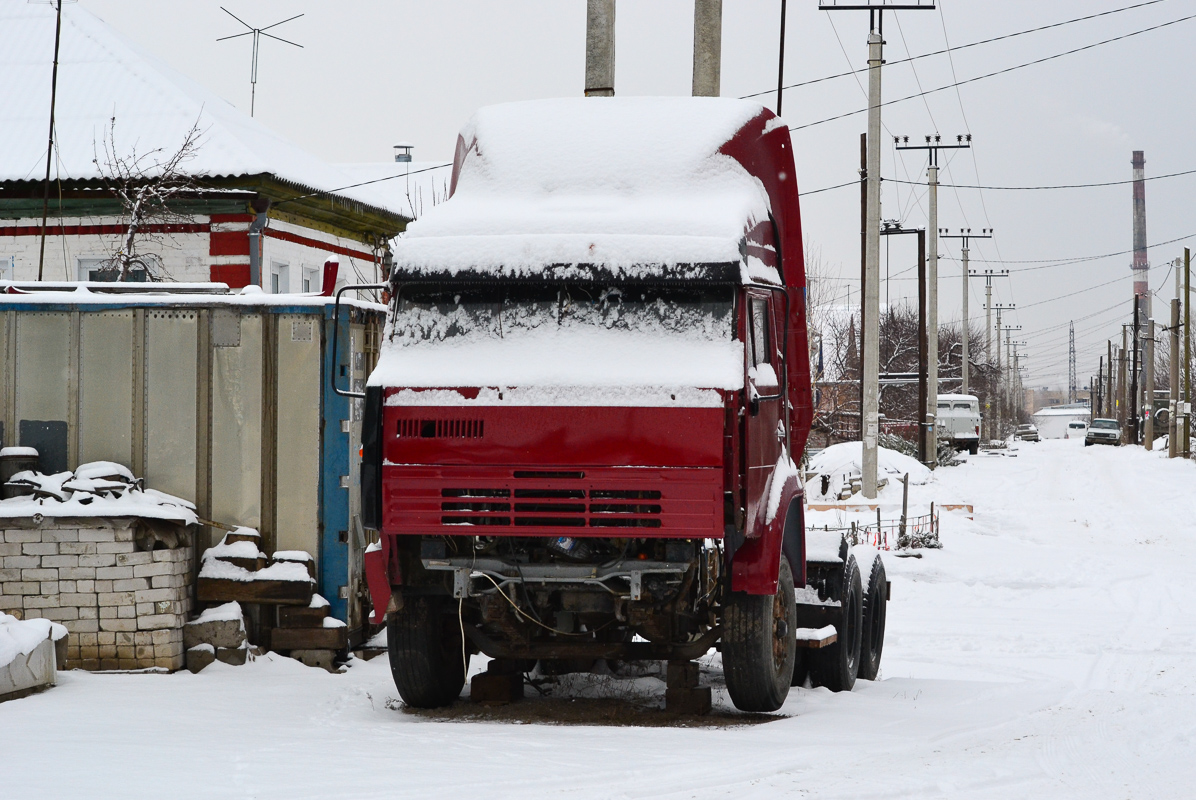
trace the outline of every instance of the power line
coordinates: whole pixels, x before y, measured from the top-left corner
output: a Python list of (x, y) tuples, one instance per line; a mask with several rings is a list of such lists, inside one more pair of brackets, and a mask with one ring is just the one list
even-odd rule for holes
[[(1034, 28), (1015, 32), (958, 46), (930, 52), (909, 57), (905, 59), (888, 62), (885, 66), (891, 66), (923, 58), (952, 53), (954, 51), (966, 49), (1072, 24), (1156, 4), (1165, 0), (1148, 0), (1141, 3)], [(860, 69), (821, 77), (782, 87), (786, 90), (805, 86), (862, 73), (867, 71), (866, 67)], [(747, 99), (774, 93), (774, 89), (743, 95), (739, 99)]]
[[(1028, 186), (1002, 186), (980, 185), (952, 184), (941, 183), (939, 187), (949, 187), (962, 189), (1017, 191), (1051, 190), (1068, 189), (1093, 188), (1124, 185), (1134, 183), (1135, 179), (1100, 182), (1096, 183)], [(1136, 180), (1156, 180), (1188, 175), (1196, 173), (1196, 168), (1179, 172), (1141, 178)], [(918, 184), (911, 182), (892, 178), (890, 179), (882, 179), (890, 182)]]
[[(1133, 249), (1099, 255), (1079, 257), (1069, 260), (1065, 258), (1025, 260), (999, 260), (969, 259), (975, 263), (998, 264), (1040, 264), (1044, 266), (1030, 267), (1010, 270), (1014, 273), (1061, 266), (1065, 266), (1088, 262), (1132, 253)], [(1155, 248), (1184, 241), (1196, 237), (1196, 232), (1173, 239), (1151, 244), (1147, 248)]]
[[(881, 107), (887, 106), (996, 76), (1006, 74), (1017, 70), (1088, 50), (1181, 23), (1196, 18), (1196, 13), (1177, 19), (1051, 55), (998, 70), (904, 97), (882, 102)], [(801, 130), (867, 112), (868, 108), (864, 108), (803, 124), (788, 127), (790, 131)]]

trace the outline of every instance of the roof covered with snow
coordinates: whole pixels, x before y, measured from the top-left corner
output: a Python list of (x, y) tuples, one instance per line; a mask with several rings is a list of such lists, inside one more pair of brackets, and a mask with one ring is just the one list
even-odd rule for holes
[[(233, 177), (268, 174), (299, 187), (335, 194), (387, 212), (402, 213), (389, 205), (389, 196), (368, 186), (341, 190), (355, 181), (341, 170), (318, 159), (256, 121), (204, 87), (131, 44), (81, 4), (64, 4), (56, 102), (57, 166), (52, 175), (64, 180), (99, 178), (93, 159), (102, 146), (111, 119), (115, 117), (115, 142), (119, 151), (134, 148), (141, 154), (160, 148), (165, 156), (175, 152), (196, 122), (203, 133), (197, 155), (185, 167), (190, 174), (203, 177)], [(55, 27), (55, 6), (21, 0), (0, 0), (0, 103), (5, 120), (0, 129), (0, 182), (38, 180), (44, 173)]]
[(480, 109), (462, 131), (458, 149), (458, 172), (452, 198), (426, 211), (395, 247), (396, 270), (418, 274), (481, 271), (518, 277), (536, 275), (547, 265), (588, 265), (631, 278), (650, 267), (691, 264), (738, 264), (744, 261), (741, 246), (746, 227), (769, 218), (769, 199), (762, 184), (720, 148), (764, 109), (756, 103), (720, 98), (571, 98), (505, 104)]

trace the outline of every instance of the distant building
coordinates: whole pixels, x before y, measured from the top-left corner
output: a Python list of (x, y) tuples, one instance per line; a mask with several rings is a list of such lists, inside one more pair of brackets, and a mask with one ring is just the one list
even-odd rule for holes
[[(1046, 387), (1038, 389), (1030, 388), (1023, 389), (1025, 414), (1032, 415), (1042, 409), (1068, 405), (1068, 399), (1066, 390), (1057, 390)], [(1077, 389), (1077, 402), (1087, 406), (1090, 401), (1090, 394), (1088, 389)]]
[[(413, 213), (397, 179), (353, 186), (386, 174), (337, 167), (318, 160), (181, 74), (135, 47), (79, 4), (62, 7), (62, 27), (48, 213), (41, 278), (52, 281), (95, 280), (116, 251), (128, 224), (121, 205), (103, 180), (104, 145), (110, 131), (118, 156), (142, 155), (150, 165), (177, 151), (189, 130), (198, 123), (203, 135), (196, 156), (182, 166), (197, 188), (170, 205), (181, 219), (151, 226), (141, 247), (168, 279), (186, 282), (218, 281), (240, 288), (251, 281), (250, 225), (265, 224), (260, 237), (260, 284), (269, 292), (319, 291), (322, 265), (330, 253), (340, 256), (340, 282), (374, 282), (382, 277), (391, 239), (404, 230)], [(4, 1), (0, 8), (0, 103), (5, 120), (0, 158), (0, 279), (26, 281), (39, 279), (55, 18), (54, 5)], [(391, 174), (425, 165), (388, 163)], [(421, 186), (413, 195), (430, 205)]]

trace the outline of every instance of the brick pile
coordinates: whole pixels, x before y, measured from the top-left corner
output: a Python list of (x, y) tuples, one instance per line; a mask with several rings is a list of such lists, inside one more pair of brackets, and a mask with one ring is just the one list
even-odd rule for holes
[(191, 608), (191, 546), (139, 552), (135, 540), (132, 520), (102, 519), (55, 521), (47, 517), (38, 528), (0, 528), (0, 610), (26, 619), (45, 618), (63, 624), (68, 630), (66, 669), (98, 670), (156, 668), (175, 670), (184, 667), (183, 627)]

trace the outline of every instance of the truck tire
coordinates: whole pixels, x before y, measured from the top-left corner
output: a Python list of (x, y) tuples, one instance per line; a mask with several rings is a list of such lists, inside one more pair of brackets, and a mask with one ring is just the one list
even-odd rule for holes
[(388, 652), (393, 679), (404, 704), (417, 708), (435, 708), (450, 705), (459, 697), (465, 682), (468, 658), (462, 651), (462, 638), (455, 614), (447, 614), (449, 602), (447, 598), (430, 596), (407, 596), (401, 609), (391, 614), (388, 623)]
[(968, 451), (970, 455), (978, 455), (979, 446), (978, 442), (973, 442), (968, 447)]
[(863, 606), (858, 679), (874, 680), (878, 677), (884, 640), (887, 598), (887, 578), (883, 563), (878, 553), (873, 561), (867, 586), (863, 594)]
[(731, 592), (723, 614), (722, 658), (727, 688), (733, 703), (739, 710), (751, 712), (771, 712), (780, 708), (786, 699), (794, 673), (796, 616), (795, 596), (792, 573), (786, 558), (781, 557), (777, 593), (772, 596), (750, 595), (743, 592)]
[(863, 593), (858, 565), (854, 557), (849, 553), (844, 561), (840, 595), (840, 606), (835, 625), (838, 635), (835, 643), (809, 653), (811, 679), (813, 685), (826, 687), (834, 692), (849, 691), (853, 688), (859, 669), (862, 627)]

